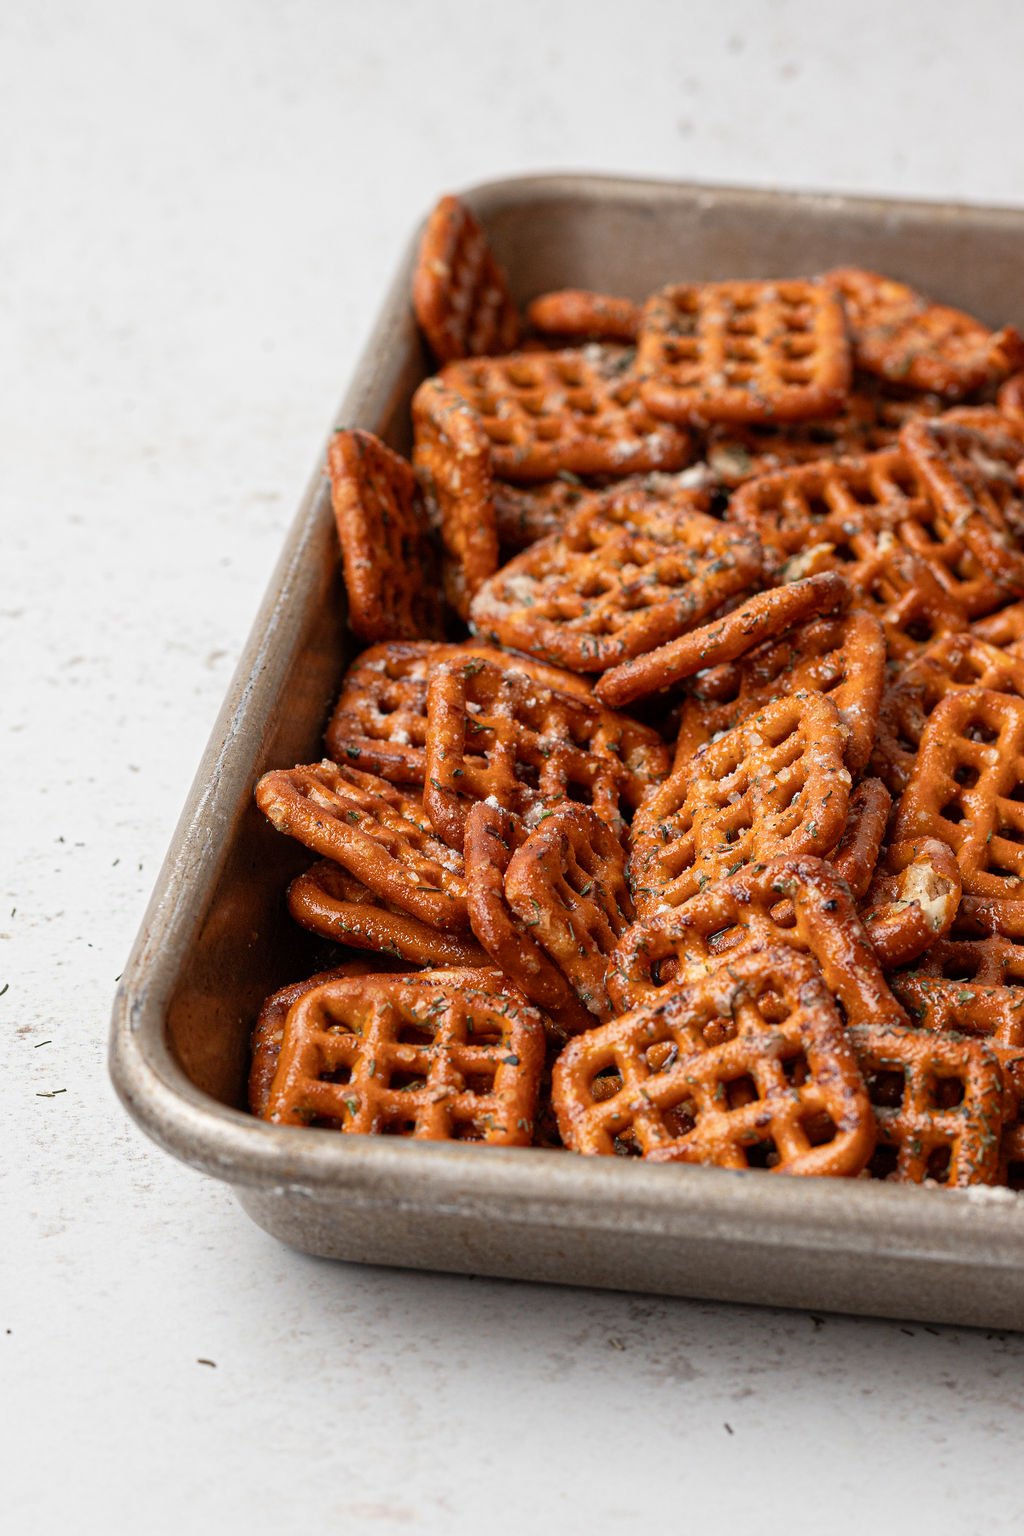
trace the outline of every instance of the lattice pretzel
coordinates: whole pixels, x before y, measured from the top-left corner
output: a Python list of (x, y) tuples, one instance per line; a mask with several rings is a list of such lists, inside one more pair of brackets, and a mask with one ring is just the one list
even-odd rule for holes
[(250, 1071), (247, 1088), (249, 1108), (254, 1115), (264, 1117), (274, 1075), (277, 1068), (285, 1021), (290, 1008), (301, 996), (327, 982), (355, 975), (371, 974), (373, 967), (371, 962), (354, 961), (325, 971), (278, 989), (264, 1001), (252, 1034)]
[(506, 358), (486, 358), (451, 364), (442, 371), (441, 381), (462, 395), (479, 415), (492, 444), (495, 474), (511, 481), (546, 480), (566, 471), (581, 475), (623, 475), (634, 471), (679, 470), (690, 461), (690, 442), (687, 432), (652, 418), (639, 397), (637, 380), (630, 370), (632, 352), (610, 348), (590, 347), (551, 353), (519, 353)]
[(568, 1044), (553, 1073), (553, 1096), (562, 1137), (576, 1152), (640, 1154), (656, 1160), (712, 1163), (731, 1168), (768, 1167), (792, 1174), (858, 1174), (874, 1145), (874, 1128), (863, 1085), (837, 1011), (813, 961), (788, 949), (764, 948), (677, 988), (655, 1007), (640, 1008)]
[(526, 318), (529, 328), (545, 336), (554, 336), (569, 340), (587, 340), (632, 342), (636, 340), (641, 318), (641, 306), (626, 298), (587, 290), (565, 289), (539, 295), (527, 305)]
[(572, 518), (585, 511), (597, 511), (618, 503), (625, 496), (641, 498), (643, 503), (688, 504), (693, 491), (704, 487), (709, 478), (703, 466), (695, 465), (677, 474), (657, 472), (641, 475), (617, 476), (606, 485), (588, 484), (572, 473), (530, 485), (514, 485), (501, 481), (494, 482), (494, 505), (500, 543), (503, 549), (522, 550), (542, 539), (561, 532)]
[(894, 840), (934, 837), (948, 844), (957, 856), (965, 893), (1001, 899), (1018, 899), (1024, 895), (1024, 700), (973, 686), (947, 695), (936, 706), (922, 735), (916, 765), (899, 805), (893, 831)]
[(545, 1039), (542, 1021), (532, 1007), (492, 988), (493, 973), (468, 970), (422, 972), (415, 976), (381, 976), (331, 981), (301, 996), (287, 1014), (278, 1065), (267, 1101), (266, 1118), (278, 1123), (324, 1125), (344, 1132), (402, 1135), (435, 1140), (474, 1140), (506, 1146), (531, 1144)]
[(673, 285), (652, 296), (644, 307), (638, 342), (637, 367), (642, 377), (641, 396), (654, 415), (673, 421), (789, 421), (826, 416), (839, 409), (851, 382), (850, 354), (842, 305), (834, 289), (824, 284), (800, 280), (773, 282), (743, 281)]
[(629, 877), (638, 913), (644, 917), (664, 906), (676, 906), (712, 881), (734, 872), (745, 863), (801, 854), (826, 855), (838, 842), (847, 823), (851, 778), (843, 760), (844, 733), (835, 707), (827, 697), (813, 693), (802, 693), (777, 699), (714, 742), (646, 798), (633, 823)]
[(952, 1187), (994, 1182), (998, 1172), (1002, 1132), (1008, 1109), (1001, 1070), (995, 1054), (980, 1040), (903, 1027), (866, 1023), (848, 1032), (866, 1082), (877, 1125), (878, 1146), (868, 1168), (873, 1177), (917, 1184), (929, 1180)]
[(705, 514), (708, 499), (699, 492), (682, 490), (670, 500), (652, 500), (641, 487), (604, 495), (598, 503), (574, 516), (563, 531), (535, 544), (504, 566), (476, 595), (471, 611), (474, 630), (506, 645), (580, 672), (600, 671), (651, 649), (715, 613), (727, 599), (749, 588), (760, 576), (760, 548), (754, 539)]
[(375, 776), (326, 760), (317, 764), (270, 772), (260, 780), (255, 790), (257, 804), (277, 830), (295, 838), (322, 856), (342, 865), (376, 895), (431, 926), (448, 932), (468, 929), (462, 856), (432, 833), (421, 801)]
[(424, 508), (411, 465), (368, 431), (337, 431), (329, 444), (328, 463), (334, 512), (341, 550), (348, 601), (348, 621), (353, 632), (366, 641), (431, 637), (441, 634), (441, 611), (436, 576), (437, 561)]
[(459, 933), (444, 932), (386, 903), (337, 864), (325, 859), (315, 864), (291, 883), (287, 898), (289, 914), (303, 927), (337, 943), (404, 961), (415, 966), (460, 967), (486, 965), (486, 954), (471, 938)]
[(435, 379), (428, 379), (418, 388), (412, 402), (414, 437), (413, 465), (439, 526), (444, 550), (443, 572), (447, 602), (462, 619), (468, 618), (470, 598), (498, 567), (499, 552), (490, 444), (480, 420), (462, 398)]
[(582, 698), (550, 690), (516, 672), (504, 672), (491, 662), (475, 659), (461, 664), (445, 663), (432, 674), (428, 691), (427, 775), (423, 799), (435, 830), (456, 848), (462, 848), (469, 806), (476, 800), (489, 799), (520, 814), (539, 804), (553, 805), (567, 798), (589, 804), (606, 823), (617, 829), (622, 825), (622, 805), (636, 807), (645, 791), (668, 770), (668, 749), (655, 731)]
[(412, 296), (416, 318), (438, 360), (443, 363), (473, 355), (494, 354), (513, 350), (518, 340), (518, 316), (509, 292), (506, 277), (491, 251), (484, 230), (474, 215), (457, 197), (448, 196), (440, 200), (427, 220), (413, 277)]
[(682, 768), (699, 749), (778, 697), (804, 691), (826, 693), (837, 709), (847, 735), (844, 758), (852, 774), (859, 774), (867, 765), (873, 749), (885, 673), (886, 645), (883, 631), (877, 619), (867, 612), (855, 611), (843, 616), (820, 618), (798, 626), (778, 640), (764, 642), (738, 662), (709, 669), (692, 680), (684, 702), (676, 749), (675, 768)]

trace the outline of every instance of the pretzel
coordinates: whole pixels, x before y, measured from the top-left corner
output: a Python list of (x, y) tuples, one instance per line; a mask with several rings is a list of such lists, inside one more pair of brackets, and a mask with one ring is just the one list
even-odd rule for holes
[(569, 1035), (591, 1028), (595, 1017), (581, 1001), (564, 973), (533, 935), (531, 926), (523, 926), (505, 898), (505, 876), (512, 858), (525, 841), (528, 833), (522, 821), (497, 805), (482, 800), (471, 808), (466, 821), (465, 852), (469, 914), (474, 934), (493, 961), (548, 1018), (554, 1038), (560, 1042)]
[(971, 687), (949, 694), (936, 705), (922, 734), (916, 765), (898, 808), (893, 831), (894, 840), (933, 837), (948, 844), (956, 854), (965, 893), (1000, 899), (1021, 899), (1024, 889), (1024, 701), (992, 690)]
[(433, 637), (441, 633), (441, 610), (436, 580), (436, 557), (412, 466), (368, 431), (337, 431), (328, 448), (328, 468), (348, 599), (348, 623), (355, 634), (366, 641)]
[(444, 196), (433, 209), (424, 229), (412, 283), (412, 299), (417, 321), (436, 357), (442, 363), (471, 356), (511, 351), (517, 343), (519, 326), (517, 313), (509, 292), (505, 275), (490, 249), (485, 232), (473, 213), (455, 196)]
[(632, 489), (608, 496), (572, 518), (562, 532), (530, 546), (481, 587), (471, 606), (473, 629), (502, 643), (580, 672), (600, 671), (651, 649), (717, 611), (728, 598), (749, 588), (760, 575), (760, 550), (755, 540), (705, 514), (707, 499), (698, 491), (682, 491), (671, 501), (650, 501), (642, 490)]
[(951, 928), (961, 899), (962, 882), (956, 857), (946, 844), (932, 837), (890, 845), (883, 870), (878, 871), (865, 896), (860, 914), (870, 941), (886, 971), (917, 959)]
[(824, 695), (802, 693), (778, 699), (706, 747), (692, 762), (647, 796), (632, 825), (629, 877), (637, 910), (642, 918), (665, 906), (677, 906), (710, 882), (733, 872), (744, 864), (782, 856), (825, 855), (838, 843), (847, 822), (851, 779), (843, 761), (843, 730), (835, 707)]
[(566, 802), (545, 815), (512, 854), (504, 879), (504, 896), (509, 909), (558, 966), (585, 1007), (597, 1020), (606, 1021), (613, 1013), (604, 982), (607, 959), (635, 915), (625, 876), (625, 854), (618, 836), (588, 808)]
[(468, 924), (462, 856), (431, 833), (420, 801), (373, 775), (325, 760), (318, 764), (267, 773), (258, 783), (255, 794), (257, 804), (277, 830), (295, 838), (320, 855), (342, 865), (376, 895), (432, 927), (447, 931), (466, 931)]
[(586, 290), (566, 289), (540, 295), (527, 306), (526, 320), (531, 329), (545, 336), (552, 335), (567, 339), (584, 340), (635, 342), (641, 319), (641, 307), (629, 299)]
[(473, 940), (460, 934), (444, 933), (417, 918), (394, 909), (333, 862), (324, 859), (296, 878), (288, 888), (288, 912), (301, 926), (335, 942), (421, 966), (446, 967), (476, 966), (487, 963), (486, 954)]
[(552, 534), (560, 533), (576, 514), (615, 505), (623, 495), (637, 493), (647, 503), (685, 504), (693, 491), (702, 489), (710, 478), (704, 466), (695, 465), (677, 474), (654, 472), (645, 475), (619, 476), (605, 486), (589, 485), (573, 474), (564, 474), (552, 480), (520, 487), (496, 480), (494, 490), (494, 505), (500, 543), (503, 549), (521, 550)]
[(856, 366), (898, 385), (958, 399), (989, 382), (997, 381), (1021, 362), (1022, 340), (1011, 326), (993, 334), (973, 317), (953, 308), (933, 304), (905, 284), (869, 271), (847, 266), (825, 273), (825, 281), (837, 287), (843, 296), (850, 325)]
[(828, 571), (757, 593), (726, 614), (619, 665), (604, 674), (595, 685), (595, 695), (612, 707), (622, 707), (666, 688), (705, 669), (740, 659), (760, 644), (815, 616), (847, 607), (851, 596), (847, 583), (838, 572)]
[(850, 353), (841, 301), (832, 287), (812, 281), (790, 280), (775, 282), (740, 281), (673, 285), (650, 297), (644, 307), (638, 340), (637, 367), (642, 379), (641, 396), (653, 415), (672, 421), (741, 422), (788, 421), (827, 416), (839, 409), (851, 383)]
[(675, 768), (683, 767), (701, 747), (776, 698), (805, 690), (826, 693), (836, 708), (847, 733), (844, 758), (853, 775), (863, 772), (872, 753), (885, 673), (886, 644), (881, 625), (871, 614), (857, 610), (842, 616), (818, 618), (796, 626), (781, 639), (765, 641), (739, 661), (708, 669), (692, 680), (684, 702), (676, 749)]
[(1024, 423), (1024, 370), (1015, 373), (1002, 384), (998, 392), (998, 407), (1003, 416), (1007, 418), (1018, 432)]
[(617, 829), (622, 825), (621, 804), (636, 807), (645, 791), (668, 771), (668, 749), (655, 731), (582, 698), (548, 689), (516, 672), (505, 672), (489, 661), (476, 658), (462, 664), (444, 663), (432, 673), (428, 691), (427, 765), (423, 800), (434, 828), (452, 847), (462, 849), (469, 806), (475, 801), (490, 798), (503, 807), (520, 813), (569, 798), (590, 805), (603, 821)]
[(248, 1084), (248, 1101), (251, 1112), (257, 1116), (264, 1116), (274, 1075), (276, 1071), (287, 1014), (291, 1007), (301, 996), (327, 982), (349, 976), (371, 974), (373, 967), (371, 962), (355, 961), (316, 974), (311, 977), (288, 985), (274, 992), (263, 1003), (253, 1032), (251, 1062)]
[(999, 589), (988, 571), (979, 567), (953, 525), (930, 503), (917, 474), (901, 449), (881, 451), (863, 458), (811, 464), (765, 476), (741, 486), (730, 503), (729, 516), (758, 534), (764, 548), (766, 566), (778, 579), (788, 580), (826, 570), (840, 570), (855, 593), (855, 603), (875, 613), (884, 626), (892, 655), (909, 655), (938, 635), (964, 629), (969, 615), (1000, 603)]
[(479, 415), (492, 444), (494, 472), (501, 478), (516, 482), (546, 480), (566, 471), (581, 475), (622, 475), (636, 471), (679, 470), (690, 461), (690, 440), (686, 431), (653, 419), (641, 401), (628, 350), (594, 346), (551, 353), (518, 353), (505, 358), (486, 358), (449, 364), (441, 373), (442, 382), (462, 395)]
[[(894, 793), (903, 793), (913, 771), (921, 737), (933, 709), (941, 699), (966, 687), (978, 686), (1024, 698), (1024, 659), (966, 632), (940, 638), (903, 667), (893, 684), (884, 691), (879, 713), (878, 730), (872, 765)], [(992, 625), (999, 615), (978, 624)]]
[(927, 1180), (953, 1187), (993, 1182), (998, 1174), (1001, 1134), (1008, 1110), (1002, 1075), (996, 1055), (980, 1040), (891, 1025), (867, 1024), (854, 1027), (849, 1034), (866, 1082), (877, 1126), (877, 1148), (868, 1168), (872, 1177), (905, 1183), (921, 1183)]
[(445, 554), (443, 569), (446, 597), (451, 607), (463, 619), (467, 618), (471, 597), (498, 567), (499, 555), (489, 440), (479, 419), (460, 397), (435, 379), (428, 379), (418, 388), (412, 402), (414, 437), (413, 465), (437, 518)]
[(1024, 654), (1024, 601), (1007, 606), (971, 624), (971, 632), (980, 639), (991, 645), (1005, 649), (1015, 656)]
[(574, 1150), (588, 1154), (639, 1154), (657, 1161), (714, 1163), (727, 1168), (766, 1167), (791, 1174), (858, 1174), (874, 1145), (874, 1127), (863, 1084), (837, 1011), (813, 961), (788, 949), (767, 947), (677, 987), (655, 1006), (640, 1008), (569, 1043), (553, 1072), (553, 1096), (563, 1140)]
[(369, 648), (358, 657), (345, 675), (342, 689), (324, 737), (330, 757), (398, 783), (423, 785), (426, 765), (427, 687), (431, 671), (443, 662), (481, 657), (523, 674), (546, 686), (591, 699), (591, 685), (578, 675), (528, 658), (474, 643), (452, 644), (425, 642), (393, 642)]
[(870, 887), (884, 840), (892, 799), (880, 778), (868, 778), (860, 783), (850, 797), (848, 822), (842, 837), (828, 858), (828, 862), (856, 900), (863, 898)]
[(327, 1126), (346, 1133), (378, 1133), (444, 1141), (473, 1140), (504, 1146), (530, 1145), (546, 1036), (537, 1011), (494, 988), (492, 971), (440, 970), (409, 976), (377, 976), (336, 980), (305, 993), (290, 1008), (264, 1117), (277, 1123)]
[(849, 889), (834, 869), (818, 858), (802, 857), (744, 866), (738, 873), (710, 884), (676, 908), (659, 912), (629, 928), (608, 962), (607, 983), (612, 1002), (620, 1011), (657, 1000), (673, 987), (723, 965), (731, 965), (734, 955), (782, 948), (812, 955), (848, 1024), (883, 1019), (904, 1024), (907, 1018), (886, 985), (878, 960), (860, 922)]

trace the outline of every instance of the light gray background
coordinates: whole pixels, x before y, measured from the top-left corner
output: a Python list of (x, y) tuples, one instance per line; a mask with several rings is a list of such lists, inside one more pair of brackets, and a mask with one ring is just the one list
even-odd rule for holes
[(111, 995), (190, 780), (298, 496), (406, 233), (439, 192), (514, 171), (589, 168), (750, 183), (1024, 202), (1020, 93), (1024, 8), (1015, 1), (808, 3), (390, 3), (6, 0), (0, 7), (0, 438), (2, 719), (0, 1029), (4, 1223), (0, 1267), (2, 1508), (18, 1532), (336, 1529), (389, 1532), (609, 1531), (636, 1517), (717, 1532), (739, 1519), (763, 1532), (1017, 1531), (1023, 1338), (330, 1266), (289, 1253), (250, 1225), (226, 1191), (173, 1164), (128, 1125), (105, 1079), (105, 1040)]

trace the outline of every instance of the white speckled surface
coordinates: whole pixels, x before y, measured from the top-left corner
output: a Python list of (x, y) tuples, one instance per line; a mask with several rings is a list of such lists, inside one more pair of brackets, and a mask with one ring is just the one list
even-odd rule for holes
[(348, 1268), (292, 1255), (251, 1226), (228, 1192), (172, 1163), (128, 1124), (105, 1078), (110, 996), (231, 670), (327, 423), (408, 229), (437, 193), (488, 176), (560, 167), (1024, 203), (1019, 87), (1024, 9), (1008, 0), (979, 3), (654, 3), (403, 4), (10, 0), (0, 11), (0, 505), (3, 521), (0, 938), (4, 1247), (0, 1260), (3, 1504), (13, 1530), (273, 1531), (320, 1525), (351, 1531), (611, 1530), (632, 1519), (820, 1534), (928, 1527), (931, 1533), (1019, 1530), (1016, 1417), (1024, 1404), (1024, 1338)]

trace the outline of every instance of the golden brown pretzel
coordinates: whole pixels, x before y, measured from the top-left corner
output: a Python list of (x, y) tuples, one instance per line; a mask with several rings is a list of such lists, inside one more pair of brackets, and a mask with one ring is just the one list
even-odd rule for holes
[(336, 431), (328, 449), (328, 468), (348, 599), (348, 621), (353, 632), (366, 641), (430, 638), (441, 634), (441, 609), (436, 579), (436, 554), (412, 466), (370, 432)]
[(446, 599), (460, 618), (467, 619), (472, 596), (498, 567), (499, 553), (490, 444), (480, 420), (462, 398), (435, 379), (427, 379), (418, 389), (412, 400), (414, 439), (413, 466), (435, 515), (444, 548), (443, 570)]
[(479, 589), (471, 608), (473, 627), (482, 636), (582, 673), (601, 671), (651, 649), (705, 619), (736, 593), (748, 590), (760, 577), (760, 551), (756, 540), (706, 514), (707, 498), (700, 492), (681, 490), (671, 499), (651, 499), (640, 485), (616, 493), (614, 489), (572, 518), (561, 532), (538, 542), (512, 560)]
[(905, 964), (925, 953), (953, 924), (962, 894), (962, 882), (956, 857), (948, 845), (934, 838), (925, 837), (905, 842), (894, 842), (888, 849), (884, 865), (875, 876), (860, 908), (865, 929), (883, 967), (887, 970)]
[(488, 962), (485, 953), (470, 937), (440, 930), (387, 904), (338, 865), (326, 859), (315, 864), (293, 881), (288, 890), (288, 910), (293, 919), (309, 930), (338, 943), (421, 966), (444, 967), (482, 966)]
[(843, 760), (844, 734), (835, 706), (823, 694), (803, 693), (777, 699), (705, 748), (691, 762), (646, 797), (632, 824), (629, 876), (638, 913), (644, 917), (666, 905), (676, 906), (712, 881), (736, 872), (743, 864), (799, 854), (827, 855), (837, 844), (847, 823), (851, 779)]
[(851, 591), (840, 572), (828, 571), (757, 593), (724, 615), (678, 636), (609, 670), (595, 685), (595, 695), (612, 707), (623, 707), (706, 669), (740, 659), (760, 644), (813, 617), (848, 607)]
[(274, 992), (263, 1003), (253, 1031), (251, 1046), (252, 1055), (248, 1084), (248, 1101), (251, 1112), (258, 1116), (264, 1116), (274, 1075), (277, 1068), (286, 1017), (293, 1003), (306, 993), (327, 982), (349, 976), (370, 974), (376, 969), (373, 962), (353, 961), (290, 984)]
[(562, 532), (568, 522), (584, 511), (600, 511), (628, 496), (640, 503), (688, 504), (694, 491), (705, 487), (711, 478), (702, 465), (695, 465), (678, 473), (652, 471), (646, 474), (618, 476), (602, 484), (586, 483), (574, 474), (564, 473), (557, 478), (528, 485), (513, 485), (503, 481), (495, 481), (494, 502), (500, 544), (503, 549), (515, 551), (527, 548), (541, 539)]
[(864, 1088), (845, 1031), (820, 973), (809, 957), (788, 950), (768, 947), (739, 956), (728, 966), (682, 984), (654, 1006), (642, 1007), (568, 1044), (553, 1073), (553, 1096), (563, 1140), (582, 1153), (642, 1155), (657, 1161), (714, 1163), (727, 1168), (767, 1167), (790, 1174), (856, 1174), (864, 1167), (874, 1145), (874, 1127)]
[(644, 306), (638, 340), (637, 367), (642, 379), (641, 396), (653, 414), (671, 421), (792, 421), (831, 414), (840, 408), (851, 383), (850, 353), (842, 304), (832, 287), (801, 279), (776, 282), (741, 281), (671, 285), (652, 296)]
[(277, 1067), (264, 1113), (266, 1119), (285, 1124), (323, 1125), (347, 1133), (380, 1133), (436, 1140), (474, 1140), (500, 1145), (530, 1145), (546, 1036), (537, 1011), (495, 986), (495, 973), (487, 970), (439, 970), (407, 975), (349, 978), (328, 982), (298, 998), (287, 1014)]
[(507, 352), (514, 348), (518, 339), (518, 317), (508, 289), (506, 277), (490, 249), (484, 230), (472, 212), (455, 196), (446, 196), (439, 201), (426, 221), (412, 283), (412, 298), (417, 320), (436, 358), (443, 363), (469, 356)]
[(461, 394), (479, 415), (492, 444), (494, 471), (500, 478), (518, 482), (546, 480), (566, 471), (579, 475), (618, 475), (655, 470), (679, 470), (690, 461), (690, 438), (684, 430), (653, 419), (638, 396), (638, 383), (630, 368), (632, 354), (619, 348), (592, 347), (551, 353), (520, 353), (500, 358), (482, 358), (448, 365), (441, 373), (442, 382)]
[(1007, 606), (971, 625), (971, 632), (980, 639), (992, 645), (1006, 649), (1016, 656), (1024, 653), (1024, 602), (1018, 602)]
[(828, 862), (858, 901), (865, 896), (872, 882), (884, 840), (892, 804), (891, 796), (880, 779), (868, 778), (855, 788), (850, 798), (847, 827), (835, 848), (828, 856)]
[(517, 672), (504, 671), (489, 661), (474, 659), (464, 663), (443, 663), (431, 676), (428, 691), (427, 765), (423, 799), (435, 830), (455, 848), (463, 847), (468, 809), (476, 800), (488, 799), (520, 814), (539, 804), (553, 805), (568, 798), (590, 805), (611, 827), (622, 825), (622, 806), (636, 806), (647, 788), (668, 771), (668, 749), (655, 731), (586, 699), (548, 689)]
[(565, 339), (632, 342), (636, 340), (641, 318), (641, 306), (626, 298), (578, 289), (564, 289), (543, 294), (531, 301), (526, 310), (527, 323), (536, 332)]

